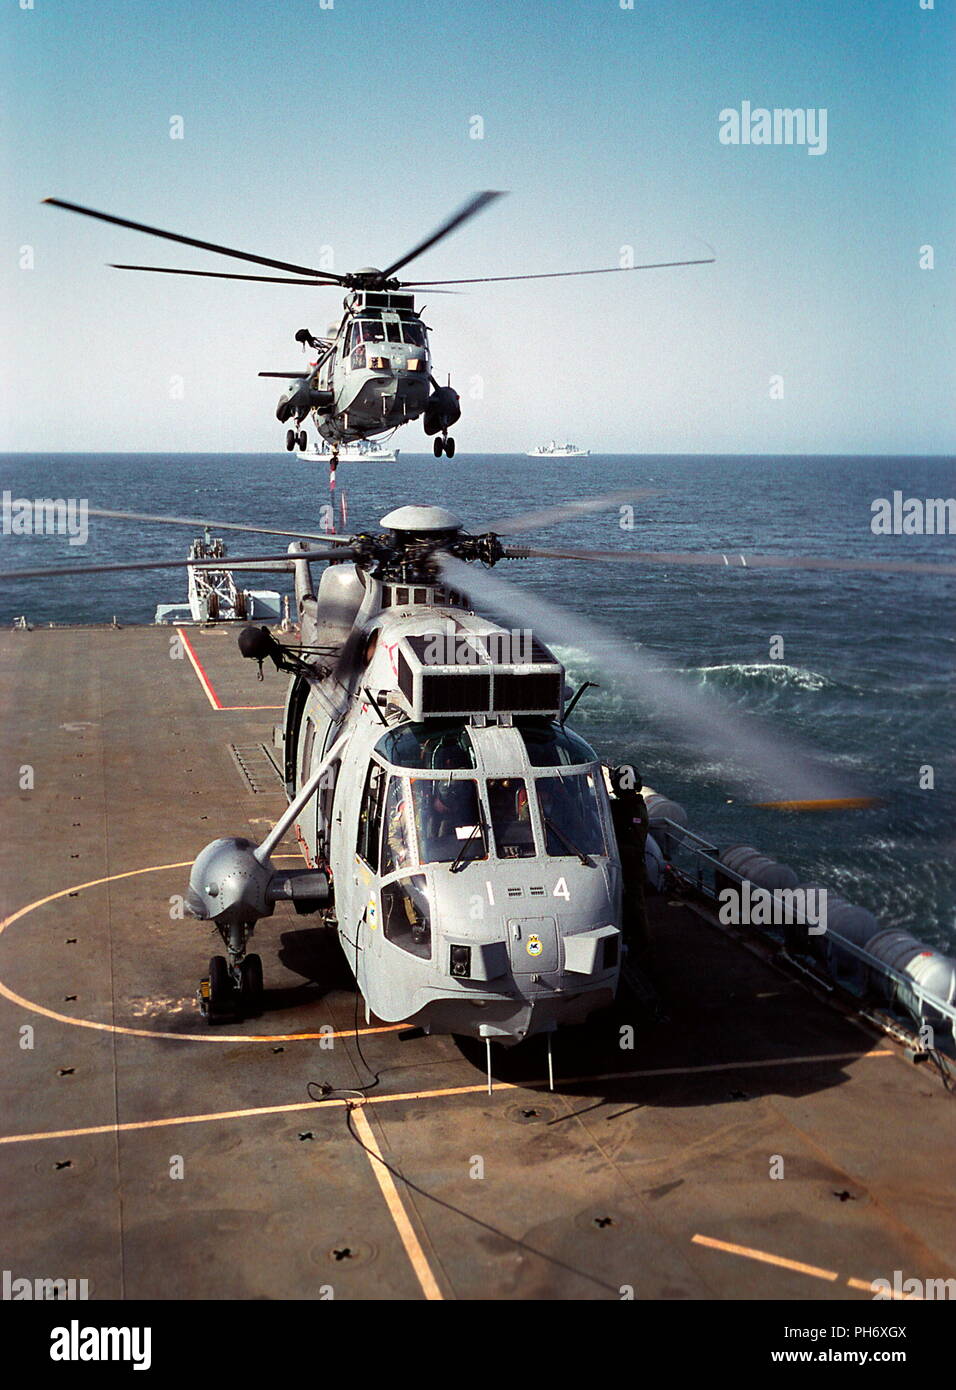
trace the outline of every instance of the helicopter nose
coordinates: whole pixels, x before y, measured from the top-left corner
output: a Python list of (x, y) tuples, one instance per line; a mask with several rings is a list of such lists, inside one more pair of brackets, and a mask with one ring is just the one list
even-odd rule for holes
[(397, 369), (412, 373), (425, 373), (427, 369), (427, 363), (426, 354), (423, 348), (410, 345), (401, 349), (399, 359), (395, 364)]

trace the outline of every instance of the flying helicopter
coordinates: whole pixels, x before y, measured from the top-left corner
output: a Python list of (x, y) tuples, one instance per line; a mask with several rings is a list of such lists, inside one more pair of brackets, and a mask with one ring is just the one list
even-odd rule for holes
[(428, 328), (419, 314), (412, 289), (427, 289), (435, 293), (454, 293), (449, 286), (558, 278), (713, 263), (714, 257), (579, 270), (430, 281), (397, 279), (397, 273), (503, 195), (500, 191), (486, 190), (473, 195), (426, 238), (382, 269), (367, 266), (344, 275), (256, 255), (149, 226), (52, 197), (42, 200), (47, 204), (149, 235), (286, 272), (283, 276), (248, 274), (123, 264), (111, 268), (210, 278), (346, 289), (342, 320), (324, 337), (317, 337), (306, 327), (295, 332), (295, 342), (317, 353), (305, 370), (259, 372), (260, 377), (279, 377), (289, 382), (276, 407), (276, 419), (287, 425), (286, 450), (304, 452), (309, 444), (304, 422), (311, 415), (317, 432), (330, 445), (330, 469), (333, 483), (341, 446), (382, 435), (421, 417), (426, 435), (433, 436), (434, 457), (454, 457), (456, 443), (448, 430), (461, 418), (460, 397), (448, 380), (441, 386), (433, 374)]
[[(191, 871), (185, 900), (192, 917), (215, 925), (227, 954), (214, 956), (200, 988), (201, 1009), (210, 1023), (262, 1011), (264, 967), (248, 947), (256, 925), (285, 901), (298, 913), (318, 913), (335, 929), (368, 1011), (384, 1020), (509, 1046), (545, 1034), (567, 1024), (581, 1022), (615, 997), (628, 938), (622, 915), (622, 873), (602, 761), (567, 721), (583, 689), (571, 696), (564, 667), (545, 642), (560, 640), (591, 651), (603, 635), (593, 622), (490, 573), (504, 559), (654, 564), (953, 574), (956, 564), (834, 558), (526, 546), (507, 541), (523, 531), (648, 495), (635, 487), (494, 522), (474, 535), (444, 506), (402, 505), (381, 519), (382, 530), (345, 536), (260, 529), (294, 538), (284, 554), (205, 561), (213, 566), (280, 570), (293, 578), (301, 640), (288, 646), (263, 627), (246, 627), (238, 637), (242, 656), (289, 676), (281, 736), (288, 807), (260, 845), (242, 836), (218, 837), (199, 852)], [(629, 685), (694, 743), (734, 756), (749, 794), (759, 787), (759, 804), (789, 811), (834, 811), (874, 804), (806, 750), (741, 718), (670, 673), (664, 658), (611, 637), (600, 658), (610, 680)], [(8, 572), (0, 580), (116, 570), (175, 568), (181, 559)], [(252, 533), (256, 525), (91, 510), (91, 514)], [(281, 870), (271, 858), (292, 826), (303, 848), (306, 868)], [(316, 584), (314, 565), (327, 565)]]

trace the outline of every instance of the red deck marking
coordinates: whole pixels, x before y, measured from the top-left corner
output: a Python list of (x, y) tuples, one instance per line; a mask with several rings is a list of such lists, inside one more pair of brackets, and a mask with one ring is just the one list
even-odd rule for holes
[(246, 705), (224, 706), (221, 702), (192, 645), (182, 628), (176, 628), (177, 633), (183, 643), (191, 663), (199, 681), (213, 709), (220, 712), (227, 711), (254, 710), (275, 710), (284, 708), (284, 705)]
[(194, 670), (213, 708), (219, 710), (224, 709), (205, 672), (185, 632), (181, 628), (177, 628), (177, 633), (183, 643)]

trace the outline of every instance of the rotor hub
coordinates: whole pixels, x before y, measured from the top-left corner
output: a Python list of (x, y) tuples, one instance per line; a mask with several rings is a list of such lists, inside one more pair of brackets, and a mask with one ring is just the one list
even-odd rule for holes
[(427, 505), (406, 505), (393, 510), (380, 519), (380, 525), (392, 532), (399, 544), (405, 544), (419, 540), (445, 542), (452, 539), (462, 531), (463, 525), (461, 518), (447, 508)]

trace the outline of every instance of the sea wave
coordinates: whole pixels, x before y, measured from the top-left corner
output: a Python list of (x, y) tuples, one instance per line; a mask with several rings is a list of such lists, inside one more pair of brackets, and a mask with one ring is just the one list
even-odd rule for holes
[(723, 664), (678, 668), (680, 674), (699, 677), (699, 683), (703, 685), (713, 685), (735, 689), (750, 688), (773, 690), (784, 688), (818, 691), (836, 689), (839, 683), (821, 674), (802, 667), (792, 666), (782, 662), (754, 663), (731, 662)]

